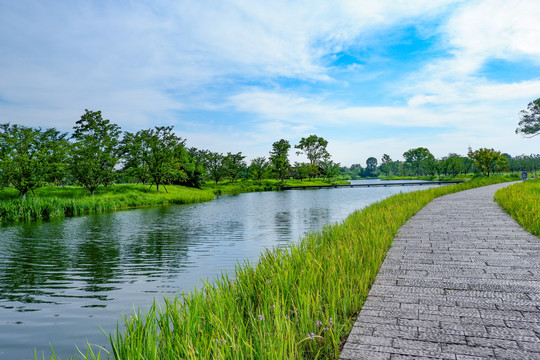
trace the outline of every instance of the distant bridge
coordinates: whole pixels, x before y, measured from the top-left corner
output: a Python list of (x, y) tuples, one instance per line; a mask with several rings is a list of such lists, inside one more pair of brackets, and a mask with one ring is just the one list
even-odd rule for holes
[(283, 190), (311, 189), (333, 188), (356, 187), (377, 187), (400, 186), (407, 186), (430, 185), (443, 185), (463, 183), (463, 181), (417, 181), (401, 182), (397, 181), (395, 182), (373, 183), (354, 184), (338, 185), (308, 185), (284, 186), (280, 188)]

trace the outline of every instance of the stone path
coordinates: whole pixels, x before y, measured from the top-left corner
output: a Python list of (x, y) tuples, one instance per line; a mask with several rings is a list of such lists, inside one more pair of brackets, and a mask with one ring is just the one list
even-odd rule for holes
[(345, 345), (340, 360), (414, 359), (540, 359), (540, 239), (525, 231), (493, 201), (494, 191), (509, 184), (499, 184), (448, 195), (435, 199), (405, 224), (399, 231)]

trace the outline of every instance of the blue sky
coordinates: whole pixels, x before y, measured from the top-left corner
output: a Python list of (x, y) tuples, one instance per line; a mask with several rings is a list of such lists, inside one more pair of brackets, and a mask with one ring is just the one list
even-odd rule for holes
[[(178, 135), (187, 140), (187, 145), (219, 152), (241, 152), (249, 158), (268, 156), (272, 143), (283, 138), (293, 144), (314, 133), (327, 139), (333, 160), (347, 166), (386, 154), (401, 161), (403, 152), (419, 146), (427, 147), (437, 158), (452, 153), (466, 154), (468, 148), (488, 147), (515, 155), (540, 152), (539, 138), (527, 139), (515, 134), (519, 112), (540, 95), (540, 33), (536, 25), (540, 15), (540, 2), (532, 0), (452, 1), (448, 0), (386, 1), (287, 1), (230, 0), (225, 2), (168, 0), (148, 1), (0, 1), (0, 121), (32, 126), (53, 127), (69, 132), (86, 109), (102, 111), (104, 116), (128, 131), (173, 124)], [(305, 161), (291, 152), (291, 161)]]

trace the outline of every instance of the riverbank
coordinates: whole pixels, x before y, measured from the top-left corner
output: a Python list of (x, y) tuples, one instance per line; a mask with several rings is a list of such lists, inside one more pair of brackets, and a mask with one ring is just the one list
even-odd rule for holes
[(7, 188), (0, 191), (0, 224), (38, 220), (48, 220), (52, 218), (58, 218), (110, 211), (137, 207), (163, 205), (196, 203), (213, 200), (215, 194), (211, 191), (172, 185), (167, 186), (168, 192), (162, 191), (158, 192), (153, 188), (143, 185), (123, 184), (106, 187), (100, 187), (94, 196), (90, 196), (82, 187), (70, 186), (56, 187), (45, 187), (37, 189), (34, 196), (29, 194), (25, 199), (17, 198), (17, 190)]
[(199, 189), (175, 185), (166, 185), (168, 193), (163, 189), (159, 192), (154, 188), (147, 185), (125, 184), (118, 184), (107, 187), (99, 187), (94, 196), (90, 196), (84, 188), (77, 186), (52, 186), (35, 189), (35, 194), (30, 194), (24, 199), (18, 198), (18, 191), (12, 188), (5, 188), (0, 191), (0, 224), (51, 219), (141, 207), (196, 203), (214, 200), (215, 195), (265, 191), (280, 191), (282, 186), (302, 184), (314, 185), (323, 184), (347, 184), (347, 181), (335, 181), (323, 179), (299, 180), (291, 179), (284, 181), (267, 179), (259, 181), (249, 180), (243, 180), (235, 182), (206, 183)]
[(344, 185), (349, 183), (348, 181), (325, 179), (306, 179), (302, 180), (294, 179), (288, 179), (283, 181), (272, 179), (264, 179), (260, 180), (241, 180), (234, 182), (227, 181), (218, 183), (217, 185), (213, 182), (208, 182), (203, 185), (201, 189), (213, 191), (215, 195), (228, 194), (236, 194), (249, 192), (272, 191), (278, 191), (282, 189), (282, 187), (293, 186), (301, 186), (336, 185)]
[[(393, 196), (350, 215), (344, 222), (324, 228), (321, 232), (308, 235), (297, 244), (291, 244), (290, 248), (265, 251), (256, 267), (246, 263), (237, 267), (233, 277), (224, 276), (202, 289), (167, 301), (163, 308), (154, 307), (148, 312), (126, 316), (125, 329), (111, 338), (112, 352), (110, 356), (117, 359), (134, 358), (192, 358), (239, 358), (292, 359), (338, 358), (341, 348), (363, 303), (394, 236), (401, 225), (435, 197), (475, 187), (512, 180), (508, 178), (491, 177), (460, 184)], [(90, 354), (87, 358), (97, 359), (100, 355)]]

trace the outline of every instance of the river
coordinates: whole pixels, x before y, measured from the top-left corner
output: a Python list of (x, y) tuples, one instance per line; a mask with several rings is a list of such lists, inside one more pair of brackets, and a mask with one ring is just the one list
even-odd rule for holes
[(201, 286), (203, 280), (211, 280), (224, 271), (231, 271), (237, 263), (246, 260), (254, 263), (263, 249), (286, 246), (311, 231), (318, 231), (325, 225), (341, 221), (354, 210), (397, 193), (427, 188), (427, 186), (346, 188), (253, 193), (220, 196), (214, 201), (199, 204), (146, 208), (0, 227), (0, 360), (34, 359), (34, 351), (50, 356), (50, 344), (54, 347), (55, 353), (63, 359), (76, 354), (76, 346), (84, 350), (87, 341), (93, 344), (107, 345), (107, 339), (100, 329), (108, 333), (113, 332), (122, 314), (131, 314), (136, 308), (147, 309), (153, 301)]

